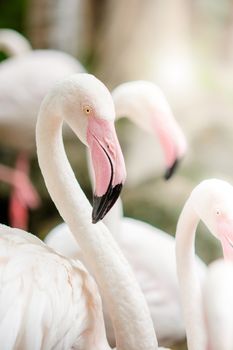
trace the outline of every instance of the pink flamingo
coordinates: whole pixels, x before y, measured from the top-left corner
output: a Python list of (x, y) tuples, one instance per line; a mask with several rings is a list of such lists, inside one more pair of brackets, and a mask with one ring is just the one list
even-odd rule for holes
[[(116, 337), (117, 350), (158, 350), (157, 340), (147, 305), (129, 265), (106, 227), (100, 222), (94, 226), (91, 222), (91, 215), (94, 222), (99, 221), (113, 205), (119, 195), (121, 187), (125, 180), (125, 170), (124, 161), (114, 128), (114, 107), (110, 93), (102, 83), (93, 76), (86, 74), (77, 74), (66, 79), (55, 87), (45, 98), (40, 109), (36, 130), (37, 151), (39, 164), (50, 195), (84, 253), (86, 258), (105, 297), (109, 307)], [(95, 282), (79, 261), (70, 260), (57, 254), (36, 237), (22, 230), (1, 226), (0, 263), (0, 344), (8, 349), (71, 349), (110, 350), (105, 333), (100, 296)], [(96, 181), (93, 209), (79, 186), (66, 156), (62, 136), (62, 125), (64, 119), (80, 139), (90, 148)]]
[(194, 260), (194, 241), (196, 228), (200, 219), (204, 222), (211, 232), (222, 244), (224, 255), (227, 259), (233, 259), (233, 250), (232, 246), (233, 236), (233, 187), (227, 182), (216, 179), (210, 179), (202, 182), (194, 188), (183, 209), (177, 224), (176, 245), (177, 269), (180, 287), (183, 310), (187, 334), (188, 350), (206, 350), (213, 349), (208, 347), (208, 337), (205, 328), (205, 323), (202, 305), (202, 284), (197, 273), (196, 264)]
[[(66, 54), (61, 52), (50, 50), (31, 50), (30, 45), (26, 39), (18, 33), (12, 30), (6, 29), (0, 31), (0, 48), (3, 48), (11, 57), (0, 64), (0, 87), (1, 91), (0, 102), (0, 141), (2, 145), (15, 149), (19, 152), (19, 157), (16, 161), (16, 169), (22, 171), (27, 176), (29, 182), (29, 154), (35, 154), (35, 146), (34, 133), (36, 121), (36, 117), (39, 106), (43, 98), (55, 82), (71, 74), (84, 71), (84, 69), (78, 61)], [(38, 195), (33, 187), (33, 191), (29, 194), (29, 198), (22, 197), (18, 191), (19, 185), (15, 183), (14, 184), (10, 200), (10, 205), (9, 212), (11, 225), (20, 228), (26, 229), (28, 225), (28, 208), (36, 208), (40, 203)], [(31, 205), (30, 197), (34, 197)], [(17, 176), (12, 177), (17, 180)]]

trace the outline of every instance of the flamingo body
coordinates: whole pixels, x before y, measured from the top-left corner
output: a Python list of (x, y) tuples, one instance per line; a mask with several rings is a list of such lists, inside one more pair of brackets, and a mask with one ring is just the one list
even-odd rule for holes
[(0, 101), (0, 139), (1, 144), (19, 150), (23, 150), (35, 152), (35, 140), (34, 133), (39, 107), (43, 99), (50, 89), (59, 81), (72, 74), (85, 71), (78, 61), (66, 54), (58, 51), (48, 50), (33, 50), (24, 55), (17, 57), (13, 57), (6, 60), (0, 65), (0, 88), (1, 92)]
[(1, 312), (0, 333), (0, 344), (5, 349), (82, 349), (106, 349), (100, 338), (105, 335), (102, 314), (101, 302), (96, 284), (80, 262), (66, 259), (55, 253), (36, 237), (22, 230), (10, 228), (6, 226), (0, 225), (1, 234), (0, 239), (0, 274), (1, 278), (0, 289), (0, 308)]

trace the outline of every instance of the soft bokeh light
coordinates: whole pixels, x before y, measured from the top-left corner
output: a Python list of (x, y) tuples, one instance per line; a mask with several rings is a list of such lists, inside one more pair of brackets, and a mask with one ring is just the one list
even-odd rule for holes
[(176, 98), (183, 98), (188, 96), (196, 86), (197, 82), (197, 74), (196, 69), (193, 58), (191, 56), (184, 52), (176, 50), (172, 50), (162, 56), (158, 54), (158, 60), (156, 72), (157, 72), (156, 77), (159, 83), (163, 87), (171, 94)]

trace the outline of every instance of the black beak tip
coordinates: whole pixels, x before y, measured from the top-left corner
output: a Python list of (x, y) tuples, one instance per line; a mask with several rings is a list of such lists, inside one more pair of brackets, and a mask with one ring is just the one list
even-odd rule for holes
[(93, 198), (93, 202), (92, 219), (92, 223), (95, 224), (99, 221), (101, 220), (101, 215), (102, 213), (101, 208), (103, 207), (104, 201), (104, 196), (98, 196), (94, 195)]
[(119, 184), (114, 187), (110, 186), (109, 185), (107, 192), (102, 196), (98, 196), (94, 195), (93, 200), (92, 223), (95, 224), (104, 218), (104, 217), (112, 207), (115, 203), (119, 196), (122, 189), (123, 184)]
[(92, 214), (92, 223), (95, 224), (101, 219), (99, 219), (93, 216), (93, 212)]
[(174, 162), (171, 167), (167, 168), (165, 173), (164, 178), (165, 180), (169, 180), (175, 172), (177, 167), (178, 167), (179, 163), (180, 162), (178, 158), (174, 161)]

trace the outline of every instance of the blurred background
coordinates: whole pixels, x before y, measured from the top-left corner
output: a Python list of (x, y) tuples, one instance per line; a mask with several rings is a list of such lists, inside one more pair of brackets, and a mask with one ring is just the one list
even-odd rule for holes
[[(62, 50), (77, 58), (89, 72), (93, 73), (111, 89), (121, 83), (129, 80), (146, 79), (154, 82), (162, 88), (169, 102), (175, 116), (187, 138), (189, 147), (187, 154), (173, 178), (167, 182), (163, 180), (164, 162), (159, 142), (146, 134), (127, 120), (117, 122), (117, 131), (125, 157), (128, 176), (122, 195), (125, 215), (141, 219), (158, 227), (174, 235), (178, 216), (186, 199), (195, 185), (205, 178), (218, 177), (233, 182), (233, 121), (233, 86), (232, 82), (233, 68), (233, 0), (216, 1), (208, 0), (130, 0), (126, 2), (122, 0), (55, 0), (0, 0), (0, 27), (15, 29), (23, 34), (31, 43), (33, 48), (50, 48)], [(31, 177), (42, 199), (40, 207), (30, 213), (30, 231), (43, 238), (50, 229), (61, 220), (48, 195), (35, 156), (32, 160)], [(66, 149), (77, 177), (85, 191), (91, 199), (90, 181), (88, 180), (85, 153), (84, 148), (77, 141), (67, 140)], [(204, 226), (200, 224), (196, 243), (198, 253), (207, 263), (221, 255), (221, 250), (218, 244), (209, 234)], [(2, 223), (8, 223), (7, 211), (10, 189), (8, 185), (0, 182), (0, 218)], [(1, 145), (0, 152), (0, 162), (12, 166), (15, 161), (15, 152)], [(7, 56), (1, 51), (1, 61)]]

